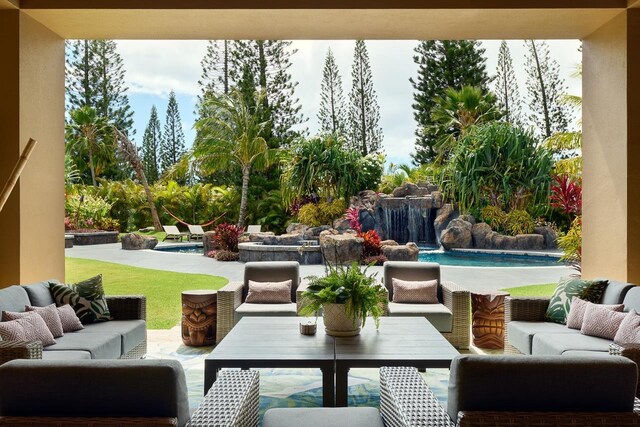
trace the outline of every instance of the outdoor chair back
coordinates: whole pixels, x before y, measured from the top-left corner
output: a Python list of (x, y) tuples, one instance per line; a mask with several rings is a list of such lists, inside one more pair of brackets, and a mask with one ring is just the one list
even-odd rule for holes
[(271, 261), (269, 262), (247, 262), (245, 265), (242, 301), (244, 301), (248, 292), (249, 281), (264, 282), (280, 282), (288, 280), (292, 280), (291, 293), (291, 301), (296, 302), (296, 292), (300, 282), (299, 267), (299, 263), (295, 261)]
[(438, 301), (443, 302), (440, 273), (440, 265), (436, 263), (404, 261), (388, 261), (384, 263), (383, 270), (384, 284), (388, 291), (389, 297), (389, 301), (393, 301), (393, 287), (392, 278), (408, 281), (423, 281), (438, 280)]

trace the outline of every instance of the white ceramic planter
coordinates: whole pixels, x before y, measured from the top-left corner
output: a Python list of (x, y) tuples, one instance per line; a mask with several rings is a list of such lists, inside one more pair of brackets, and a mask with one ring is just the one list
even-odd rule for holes
[(362, 319), (357, 317), (356, 321), (346, 315), (345, 304), (324, 303), (323, 306), (323, 317), (326, 333), (332, 336), (354, 336), (359, 334), (361, 329)]

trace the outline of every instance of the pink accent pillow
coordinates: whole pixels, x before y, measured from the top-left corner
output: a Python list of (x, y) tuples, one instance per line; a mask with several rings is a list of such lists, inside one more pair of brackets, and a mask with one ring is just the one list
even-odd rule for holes
[(64, 333), (85, 329), (72, 306), (68, 304), (62, 305), (64, 306), (57, 307), (58, 314), (59, 314)]
[(393, 294), (393, 303), (435, 304), (439, 303), (437, 295), (438, 281), (436, 280), (424, 281), (408, 281), (392, 278)]
[[(567, 322), (566, 327), (573, 329), (581, 329), (583, 322), (586, 309), (588, 305), (593, 303), (586, 301), (576, 297), (572, 300), (571, 304), (570, 309), (567, 315)], [(613, 305), (598, 305), (600, 306), (616, 312), (622, 312), (624, 308), (624, 304), (615, 304)]]
[(0, 335), (3, 340), (25, 340), (23, 341), (37, 340), (42, 342), (43, 346), (47, 346), (56, 343), (52, 334), (41, 316), (36, 313), (21, 313), (3, 312), (3, 319), (8, 315), (15, 314), (24, 315), (13, 320), (0, 322)]
[(606, 308), (604, 308), (597, 304), (591, 304), (586, 307), (583, 323), (581, 330), (582, 334), (613, 340), (620, 326), (626, 315), (626, 313), (616, 312)]
[(24, 306), (27, 313), (31, 312), (35, 312), (42, 317), (52, 334), (55, 339), (64, 335), (63, 327), (61, 321), (58, 311), (55, 304), (55, 303), (44, 307), (28, 306)]
[(291, 292), (292, 280), (290, 280), (279, 282), (257, 282), (249, 280), (248, 287), (248, 293), (245, 302), (248, 303), (291, 303)]
[(631, 343), (640, 344), (640, 314), (632, 309), (626, 316), (622, 322), (614, 338), (614, 343), (622, 345)]

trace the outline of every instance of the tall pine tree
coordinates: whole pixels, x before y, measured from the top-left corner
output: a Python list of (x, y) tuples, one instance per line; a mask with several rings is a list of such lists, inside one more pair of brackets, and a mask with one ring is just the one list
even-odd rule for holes
[(562, 96), (567, 90), (565, 82), (559, 75), (559, 64), (551, 58), (547, 43), (543, 41), (526, 40), (525, 45), (528, 50), (526, 57), (526, 63), (527, 79), (526, 84), (529, 97), (529, 106), (532, 113), (530, 119), (535, 124), (538, 134), (547, 139), (555, 132), (564, 132), (568, 129), (569, 117), (568, 105), (562, 102)]
[(160, 123), (155, 105), (152, 108), (150, 118), (144, 133), (142, 147), (142, 161), (144, 165), (144, 172), (147, 180), (150, 183), (157, 181), (159, 176), (158, 159), (159, 146), (160, 146), (162, 139)]
[(207, 93), (216, 94), (228, 94), (234, 84), (234, 74), (233, 50), (236, 42), (229, 40), (209, 40), (207, 47), (205, 56), (201, 62), (202, 70), (201, 78), (198, 82), (201, 90), (200, 100), (204, 99)]
[(318, 116), (321, 131), (325, 133), (330, 133), (339, 136), (346, 136), (346, 116), (345, 103), (342, 86), (342, 80), (333, 53), (329, 47), (326, 55), (321, 86), (321, 101)]
[(415, 49), (414, 61), (418, 66), (418, 76), (409, 80), (414, 87), (413, 102), (414, 117), (418, 125), (416, 132), (416, 152), (413, 156), (415, 164), (422, 164), (432, 162), (437, 154), (435, 149), (436, 137), (428, 132), (432, 124), (431, 117), (431, 112), (435, 105), (435, 99), (444, 95), (444, 91), (449, 87), (459, 90), (465, 86), (479, 87), (487, 93), (490, 80), (486, 70), (486, 59), (483, 55), (485, 51), (477, 41), (466, 41), (444, 40), (438, 41), (429, 40), (421, 41)]
[(499, 107), (501, 108), (506, 122), (518, 125), (522, 124), (521, 111), (521, 100), (510, 51), (507, 42), (503, 40), (500, 46), (495, 81), (495, 92)]
[(352, 67), (352, 87), (349, 97), (349, 143), (350, 148), (358, 150), (364, 155), (381, 150), (383, 135), (382, 129), (379, 124), (380, 118), (379, 106), (377, 100), (377, 95), (373, 87), (373, 82), (367, 49), (364, 41), (358, 40), (356, 42)]
[(185, 151), (185, 140), (178, 105), (174, 91), (171, 91), (169, 98), (165, 121), (164, 132), (162, 136), (159, 152), (159, 161), (162, 173), (177, 163)]

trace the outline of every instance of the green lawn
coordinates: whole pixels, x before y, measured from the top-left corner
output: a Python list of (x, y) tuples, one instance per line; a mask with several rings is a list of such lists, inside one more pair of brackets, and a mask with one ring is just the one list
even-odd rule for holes
[(229, 281), (223, 277), (200, 274), (191, 274), (171, 272), (127, 266), (125, 265), (78, 258), (66, 258), (65, 263), (67, 283), (74, 283), (99, 274), (103, 274), (103, 285), (107, 295), (145, 295), (147, 300), (147, 324), (149, 329), (168, 329), (178, 324), (181, 317), (181, 292), (185, 290), (198, 289), (219, 289)]
[(551, 284), (528, 285), (530, 286), (517, 287), (502, 289), (504, 291), (509, 292), (511, 296), (537, 296), (550, 297), (553, 293), (557, 285), (556, 283), (550, 283)]

